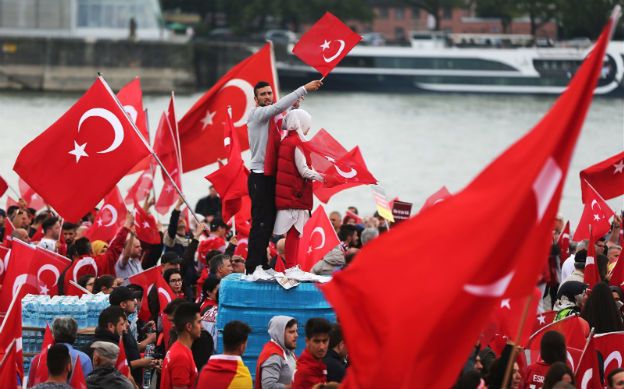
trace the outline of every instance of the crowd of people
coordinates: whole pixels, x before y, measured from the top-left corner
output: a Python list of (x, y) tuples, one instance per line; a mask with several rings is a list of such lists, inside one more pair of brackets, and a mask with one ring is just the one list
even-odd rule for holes
[[(12, 224), (10, 239), (33, 243), (66, 256), (74, 263), (91, 257), (95, 272), (88, 272), (88, 266), (61, 275), (59, 294), (68, 290), (73, 275), (77, 284), (89, 293), (102, 293), (109, 296), (110, 306), (100, 313), (91, 343), (82, 350), (75, 349), (78, 327), (73, 317), (57, 317), (52, 324), (54, 343), (45, 354), (33, 357), (27, 385), (40, 389), (66, 388), (78, 361), (88, 388), (281, 388), (305, 389), (338, 387), (348, 369), (348, 351), (339, 325), (317, 317), (300, 324), (295, 317), (277, 315), (266, 324), (269, 339), (258, 358), (254, 381), (242, 358), (251, 329), (244, 321), (229, 321), (222, 330), (221, 354), (217, 354), (217, 325), (220, 280), (232, 273), (251, 273), (259, 266), (281, 270), (298, 264), (299, 240), (312, 208), (312, 182), (330, 179), (312, 168), (309, 154), (303, 142), (311, 124), (311, 116), (300, 108), (301, 98), (322, 86), (322, 81), (313, 81), (274, 103), (271, 85), (260, 81), (254, 89), (257, 106), (250, 113), (248, 126), (251, 157), (249, 184), (251, 215), (249, 226), (239, 225), (233, 234), (229, 222), (222, 219), (221, 199), (212, 186), (208, 196), (198, 201), (195, 211), (203, 221), (192, 227), (182, 215), (182, 198), (175, 204), (166, 227), (159, 229), (160, 243), (141, 242), (136, 233), (135, 216), (129, 211), (124, 224), (110, 242), (89, 239), (85, 234), (94, 222), (95, 210), (77, 223), (63, 222), (49, 209), (33, 210), (23, 201), (0, 212), (0, 226), (6, 217)], [(607, 284), (622, 249), (618, 243), (621, 217), (615, 216), (610, 234), (596, 241), (596, 261), (602, 281), (589, 291), (583, 277), (587, 256), (587, 241), (573, 243), (569, 252), (562, 253), (557, 242), (563, 226), (561, 218), (555, 224), (551, 256), (539, 285), (543, 292), (540, 309), (556, 311), (555, 321), (576, 314), (598, 334), (624, 330), (622, 289)], [(567, 361), (565, 337), (554, 331), (545, 334), (541, 341), (541, 358), (527, 367), (509, 360), (517, 355), (510, 344), (497, 354), (486, 344), (478, 344), (458, 378), (455, 388), (502, 387), (506, 368), (511, 363), (510, 388), (570, 388), (576, 378)], [(328, 216), (340, 242), (312, 267), (311, 272), (326, 276), (345, 269), (363, 246), (387, 231), (388, 223), (378, 215), (360, 217), (357, 207), (349, 207), (344, 216), (335, 210)], [(132, 277), (157, 266), (174, 296), (164, 307), (157, 288), (145, 290)], [(624, 388), (624, 369), (614, 369), (605, 378), (609, 388)], [(129, 374), (123, 374), (118, 363), (121, 345), (126, 356)], [(295, 355), (301, 326), (305, 335), (305, 350), (299, 355)], [(37, 369), (44, 362), (48, 371), (46, 382), (37, 382)], [(149, 212), (155, 201), (148, 196), (143, 203), (144, 211)], [(139, 314), (145, 304), (147, 315)]]

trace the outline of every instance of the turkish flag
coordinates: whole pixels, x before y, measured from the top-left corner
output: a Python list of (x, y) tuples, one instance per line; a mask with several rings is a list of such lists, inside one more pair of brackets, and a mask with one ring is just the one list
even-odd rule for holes
[(136, 232), (136, 236), (140, 241), (151, 244), (161, 244), (161, 238), (155, 218), (141, 207), (135, 202), (133, 211), (132, 212), (135, 219), (134, 224)]
[(587, 325), (581, 318), (575, 315), (571, 315), (561, 320), (546, 325), (536, 332), (532, 334), (530, 338), (525, 344), (525, 349), (534, 349), (539, 351), (542, 337), (547, 331), (556, 331), (561, 333), (566, 338), (566, 346), (582, 350), (585, 346), (587, 333), (589, 332)]
[[(617, 197), (624, 194), (624, 151), (623, 151), (603, 161), (584, 169), (580, 173), (581, 182), (585, 181), (589, 183), (594, 190), (599, 193), (603, 199), (609, 199)], [(592, 194), (587, 191), (588, 187), (581, 185), (583, 204), (593, 199)]]
[(46, 205), (43, 199), (20, 177), (18, 180), (18, 188), (20, 193), (20, 197), (26, 202), (28, 206), (37, 210), (42, 209)]
[(227, 115), (225, 119), (224, 138), (223, 144), (230, 150), (227, 164), (205, 177), (215, 188), (221, 198), (222, 206), (222, 216), (223, 220), (228, 220), (240, 211), (242, 204), (242, 198), (248, 195), (248, 191), (247, 182), (250, 171), (245, 167), (241, 157), (241, 148), (235, 128), (231, 118)]
[[(555, 317), (557, 312), (553, 311), (545, 311), (547, 312), (538, 313), (540, 314), (536, 315), (535, 320), (532, 327), (531, 334), (533, 334), (538, 331), (542, 328), (552, 323)], [(524, 344), (527, 342), (523, 343)]]
[(558, 238), (557, 242), (558, 248), (559, 246), (561, 252), (560, 256), (564, 261), (569, 256), (570, 232), (570, 223), (568, 220)]
[(144, 321), (148, 321), (151, 315), (149, 309), (146, 295), (147, 296), (152, 287), (157, 283), (158, 278), (162, 278), (162, 267), (159, 265), (148, 269), (129, 277), (129, 283), (140, 285), (143, 289), (144, 296), (140, 310), (138, 314), (139, 318)]
[(596, 261), (595, 242), (593, 231), (590, 230), (590, 236), (588, 244), (587, 254), (586, 259), (584, 270), (584, 283), (588, 285), (591, 290), (597, 283), (601, 281), (598, 270)]
[(313, 186), (315, 196), (322, 202), (327, 203), (332, 196), (344, 190), (354, 187), (370, 183), (375, 183), (376, 180), (369, 171), (358, 147), (348, 151), (335, 139), (326, 131), (326, 130), (321, 129), (307, 142), (303, 143), (304, 148), (310, 153), (311, 163), (312, 167), (318, 172), (325, 175), (325, 183), (314, 181)]
[(10, 254), (10, 248), (0, 245), (0, 285), (3, 283), (6, 272), (6, 267), (5, 262)]
[(452, 195), (445, 186), (441, 188), (426, 199), (424, 203), (419, 212), (421, 212), (426, 209), (431, 207), (436, 204), (447, 199), (452, 196)]
[(37, 363), (35, 366), (34, 359), (31, 363), (28, 386), (31, 387), (43, 382), (45, 382), (48, 378), (47, 357), (47, 353), (50, 346), (54, 345), (54, 339), (52, 333), (50, 329), (49, 324), (46, 323), (46, 328), (44, 334), (41, 351), (37, 358)]
[[(10, 361), (7, 365), (1, 364), (0, 372), (7, 370), (11, 370), (11, 376), (16, 377), (16, 371), (23, 383), (23, 376), (24, 378), (23, 361), (22, 336), (22, 308), (21, 299), (26, 293), (21, 292), (22, 287), (18, 286), (16, 291), (7, 309), (0, 310), (2, 312), (6, 312), (0, 328), (0, 360), (6, 355), (14, 352), (15, 366)], [(7, 381), (0, 381), (5, 385)], [(1, 372), (0, 376), (4, 376)]]
[(11, 342), (6, 350), (1, 350), (2, 359), (0, 359), (0, 381), (8, 388), (18, 388), (18, 383), (16, 371), (23, 365), (22, 357), (18, 357), (18, 352), (16, 351), (18, 346), (17, 342)]
[[(496, 159), (461, 192), (408, 220), (366, 245), (347, 269), (337, 273), (329, 283), (320, 286), (336, 313), (341, 324), (352, 363), (342, 384), (345, 389), (356, 387), (382, 387), (403, 388), (426, 387), (439, 388), (452, 386), (483, 326), (483, 320), (466, 320), (466, 318), (487, 318), (503, 298), (525, 296), (531, 293), (548, 254), (552, 239), (552, 228), (572, 155), (601, 70), (612, 23), (610, 21), (591, 53), (577, 72), (570, 85), (540, 122), (527, 134)], [(440, 271), (439, 247), (432, 245), (434, 241), (449, 241), (462, 248), (462, 255), (445, 258), (444, 267), (454, 271), (445, 272), (445, 287), (440, 290), (438, 278), (432, 276)], [(390, 282), (379, 283), (379, 258), (412, 258), (417, 253), (418, 261), (406, 261), (400, 271), (394, 273)], [(414, 296), (419, 296), (419, 307), (415, 310), (405, 308), (413, 304)], [(362, 339), (384, 339), (379, 342), (362, 342)], [(461, 227), (456, 223), (449, 224), (449, 220), (462, 220)], [(352, 304), (356, 300), (365, 304)]]
[(328, 11), (300, 38), (293, 48), (292, 52), (305, 63), (319, 71), (324, 77), (331, 72), (346, 55), (359, 43), (362, 38), (360, 35), (353, 31), (339, 19)]
[(63, 272), (72, 262), (65, 257), (39, 247), (33, 246), (18, 240), (14, 240), (8, 261), (4, 261), (7, 268), (3, 287), (0, 291), (0, 312), (5, 312), (11, 300), (21, 285), (21, 292), (20, 299), (27, 294), (43, 294), (52, 296), (58, 294), (58, 279)]
[(611, 226), (609, 219), (615, 214), (604, 200), (586, 181), (582, 181), (581, 186), (585, 188), (584, 191), (587, 197), (584, 208), (573, 238), (574, 241), (580, 241), (584, 239), (589, 239), (590, 233), (590, 226), (593, 235), (598, 238), (609, 232)]
[(498, 308), (493, 311), (484, 332), (485, 337), (482, 343), (485, 344), (489, 343), (489, 339), (492, 334), (497, 334), (505, 337), (511, 340), (515, 341), (526, 304), (530, 304), (527, 309), (527, 314), (519, 342), (519, 344), (526, 344), (532, 333), (532, 328), (530, 323), (534, 322), (541, 297), (541, 293), (539, 289), (535, 288), (531, 296), (515, 298), (506, 298), (501, 300)]
[(592, 336), (589, 340), (584, 350), (575, 373), (576, 377), (575, 378), (576, 382), (583, 383), (582, 388), (587, 389), (603, 389), (600, 378), (600, 367), (598, 361), (594, 338)]
[(226, 107), (231, 104), (233, 111), (232, 116), (237, 133), (241, 143), (241, 150), (249, 149), (246, 123), (249, 112), (255, 105), (253, 88), (258, 81), (266, 81), (271, 85), (277, 101), (278, 87), (272, 56), (272, 46), (268, 43), (256, 53), (242, 61), (225, 74), (221, 79), (197, 101), (178, 123), (180, 134), (181, 152), (183, 159), (183, 172), (191, 171), (215, 162), (227, 156), (222, 143), (224, 128), (224, 123), (227, 116)]
[(297, 256), (299, 267), (303, 270), (309, 272), (316, 262), (323, 258), (328, 252), (337, 246), (340, 242), (332, 225), (323, 207), (319, 205), (314, 211), (309, 219), (304, 226), (303, 234), (300, 239), (299, 248), (299, 252)]
[(69, 385), (74, 389), (87, 389), (86, 381), (82, 370), (80, 358), (76, 358), (76, 360), (73, 367), (73, 371), (70, 379), (69, 380)]
[[(154, 150), (179, 189), (182, 189), (181, 173), (180, 163), (177, 126), (175, 116), (173, 95), (170, 100), (167, 112), (162, 114), (154, 143)], [(155, 204), (155, 208), (159, 214), (164, 215), (168, 214), (171, 207), (177, 200), (178, 195), (172, 182), (163, 171), (162, 174), (164, 184), (160, 194)]]
[(113, 239), (119, 227), (123, 226), (127, 214), (127, 210), (120, 192), (116, 185), (111, 192), (105, 196), (102, 206), (96, 215), (94, 223), (90, 227), (84, 234), (90, 241), (99, 240), (107, 242)]
[(6, 217), (4, 221), (4, 233), (3, 240), (2, 244), (7, 247), (11, 248), (13, 237), (12, 239), (12, 234), (15, 229), (14, 225), (12, 223), (8, 217)]
[(8, 189), (8, 184), (0, 175), (0, 196), (4, 195), (4, 194)]
[(614, 332), (595, 335), (593, 339), (594, 343), (595, 349), (601, 353), (604, 364), (604, 373), (606, 377), (614, 369), (621, 367), (618, 360), (624, 353), (624, 332), (620, 331), (621, 332)]
[[(142, 91), (139, 77), (137, 77), (131, 81), (119, 90), (117, 97), (120, 103), (132, 122), (134, 122), (146, 141), (149, 142), (149, 135), (147, 127), (147, 121), (146, 114), (143, 107), (142, 96)], [(148, 156), (135, 165), (127, 174), (131, 174), (136, 172), (145, 170), (149, 167), (150, 157)]]
[(121, 338), (121, 336), (118, 344), (119, 350), (119, 352), (118, 357), (116, 361), (115, 368), (123, 375), (127, 377), (130, 377), (130, 370), (128, 365), (127, 358), (125, 350), (125, 347)]
[(93, 209), (96, 205), (117, 183), (127, 172), (149, 153), (147, 148), (136, 133), (127, 115), (103, 80), (99, 77), (86, 93), (56, 122), (22, 149), (14, 165), (14, 170), (64, 218), (69, 221), (77, 221), (85, 214)]
[(124, 200), (126, 204), (133, 204), (136, 200), (136, 202), (140, 202), (144, 200), (152, 189), (153, 187), (154, 174), (156, 165), (152, 164), (140, 174), (137, 180), (129, 190)]

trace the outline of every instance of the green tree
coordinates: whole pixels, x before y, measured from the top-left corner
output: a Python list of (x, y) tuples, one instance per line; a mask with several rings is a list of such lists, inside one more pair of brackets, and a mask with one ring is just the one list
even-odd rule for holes
[(490, 17), (499, 18), (501, 22), (502, 32), (507, 33), (511, 32), (511, 27), (514, 17), (520, 16), (522, 12), (519, 5), (519, 1), (515, 0), (477, 0), (476, 12), (479, 17)]
[[(624, 1), (620, 0), (559, 0), (559, 11), (560, 37), (567, 39), (585, 37), (594, 39), (598, 37), (612, 10), (616, 4), (622, 5)], [(620, 20), (619, 29), (615, 36), (621, 36), (622, 24)]]
[(556, 18), (558, 10), (558, 0), (518, 0), (518, 10), (529, 17), (531, 25), (531, 34), (535, 36), (539, 28)]

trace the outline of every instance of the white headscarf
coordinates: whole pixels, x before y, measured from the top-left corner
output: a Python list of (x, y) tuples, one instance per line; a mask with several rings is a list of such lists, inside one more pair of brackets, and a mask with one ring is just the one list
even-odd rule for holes
[(293, 109), (286, 115), (283, 121), (283, 129), (290, 131), (296, 131), (302, 140), (306, 140), (304, 133), (304, 131), (311, 129), (311, 117), (309, 113), (302, 109)]

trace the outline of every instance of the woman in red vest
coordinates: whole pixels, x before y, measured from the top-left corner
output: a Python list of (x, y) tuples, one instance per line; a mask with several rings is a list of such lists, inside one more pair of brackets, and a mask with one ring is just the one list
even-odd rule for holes
[(301, 109), (294, 109), (289, 112), (284, 119), (283, 127), (288, 131), (285, 137), (280, 144), (278, 152), (276, 182), (276, 203), (277, 215), (273, 233), (279, 235), (286, 234), (285, 251), (286, 269), (296, 265), (299, 242), (305, 224), (309, 218), (313, 203), (312, 188), (312, 180), (323, 181), (323, 176), (309, 167), (311, 162), (309, 153), (304, 147), (305, 137), (311, 126), (311, 116), (305, 111)]

